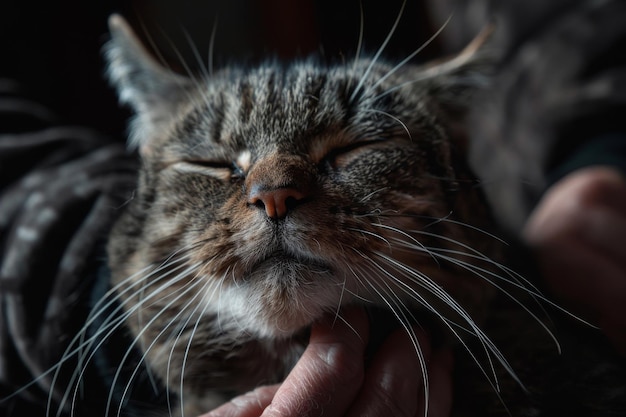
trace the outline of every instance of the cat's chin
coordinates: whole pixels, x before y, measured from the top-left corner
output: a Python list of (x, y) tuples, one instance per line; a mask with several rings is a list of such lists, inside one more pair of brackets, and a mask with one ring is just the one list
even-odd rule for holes
[(246, 332), (260, 338), (288, 338), (301, 332), (323, 316), (325, 312), (338, 310), (342, 301), (342, 284), (326, 265), (298, 260), (282, 253), (257, 264), (243, 282), (231, 282), (222, 288), (220, 307), (223, 315), (227, 310)]

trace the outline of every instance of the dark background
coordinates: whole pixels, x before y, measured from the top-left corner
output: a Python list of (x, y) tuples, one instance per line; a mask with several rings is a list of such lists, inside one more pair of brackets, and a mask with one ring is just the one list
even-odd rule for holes
[[(268, 57), (278, 57), (285, 60), (317, 54), (328, 60), (349, 60), (355, 55), (358, 43), (362, 9), (364, 33), (363, 46), (365, 52), (373, 53), (381, 46), (402, 6), (401, 0), (376, 1), (368, 0), (337, 1), (333, 0), (197, 0), (175, 1), (171, 0), (95, 1), (66, 0), (57, 2), (3, 2), (0, 13), (0, 80), (7, 89), (6, 79), (17, 80), (21, 86), (20, 94), (27, 94), (55, 111), (62, 123), (90, 126), (116, 137), (123, 137), (129, 112), (119, 108), (114, 93), (105, 80), (102, 48), (107, 40), (107, 17), (114, 12), (120, 13), (128, 19), (141, 37), (157, 46), (160, 53), (177, 68), (206, 66), (213, 27), (216, 23), (213, 60), (216, 67), (231, 63), (251, 64)], [(420, 1), (407, 1), (400, 24), (386, 50), (384, 56), (398, 61), (416, 49), (434, 32)], [(418, 57), (423, 60), (432, 57), (437, 49), (436, 43)], [(192, 48), (201, 56), (200, 63)]]

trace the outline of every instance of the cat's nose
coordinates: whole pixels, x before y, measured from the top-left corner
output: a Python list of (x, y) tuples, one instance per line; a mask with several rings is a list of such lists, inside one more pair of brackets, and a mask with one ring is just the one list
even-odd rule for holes
[(315, 171), (309, 162), (299, 156), (278, 153), (274, 153), (258, 159), (246, 175), (244, 188), (248, 206), (263, 210), (267, 217), (274, 220), (285, 218), (290, 212), (303, 203), (309, 200), (315, 188)]
[(293, 187), (283, 187), (269, 190), (265, 189), (260, 185), (254, 185), (250, 191), (248, 197), (248, 203), (264, 210), (267, 216), (272, 219), (280, 219), (286, 217), (286, 215), (308, 196), (306, 193)]

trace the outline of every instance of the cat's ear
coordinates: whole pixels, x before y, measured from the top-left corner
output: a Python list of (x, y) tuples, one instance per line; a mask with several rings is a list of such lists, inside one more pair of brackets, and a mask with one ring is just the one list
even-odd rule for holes
[(151, 143), (171, 122), (173, 116), (182, 103), (188, 99), (192, 83), (190, 79), (173, 72), (159, 63), (146, 49), (126, 21), (120, 15), (112, 15), (109, 19), (109, 27), (111, 35), (111, 40), (106, 47), (105, 53), (108, 63), (108, 77), (113, 86), (117, 89), (120, 101), (131, 106), (136, 115), (130, 126), (129, 147), (134, 148), (139, 148), (142, 153), (149, 152)]
[(495, 28), (493, 24), (486, 27), (458, 54), (450, 58), (431, 63), (422, 69), (422, 75), (427, 80), (426, 85), (430, 93), (440, 104), (460, 109), (470, 105), (477, 92), (482, 90), (489, 86), (497, 59), (497, 49), (493, 44), (493, 35)]

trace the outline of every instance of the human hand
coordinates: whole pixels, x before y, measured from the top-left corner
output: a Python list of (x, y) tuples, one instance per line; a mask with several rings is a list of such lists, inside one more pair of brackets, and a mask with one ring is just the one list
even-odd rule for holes
[[(423, 416), (425, 405), (422, 373), (417, 354), (405, 331), (401, 330), (392, 333), (379, 349), (369, 367), (365, 369), (364, 351), (368, 341), (369, 333), (368, 319), (362, 310), (354, 309), (346, 312), (343, 317), (349, 325), (338, 320), (333, 324), (333, 317), (328, 317), (313, 326), (309, 344), (302, 357), (282, 384), (260, 387), (235, 399), (202, 417), (303, 417), (322, 416), (329, 417), (352, 416)], [(428, 417), (447, 417), (450, 413), (452, 397), (452, 382), (451, 378), (452, 354), (450, 350), (432, 351), (428, 335), (415, 329), (428, 367), (429, 394)]]
[(525, 239), (536, 251), (540, 267), (550, 289), (558, 296), (565, 300), (570, 308), (587, 317), (601, 328), (621, 353), (626, 355), (626, 181), (617, 170), (605, 167), (590, 167), (571, 173), (550, 188), (531, 216), (525, 228)]

